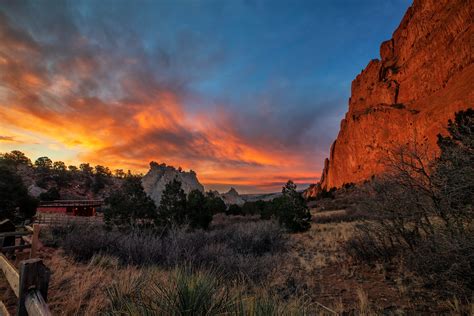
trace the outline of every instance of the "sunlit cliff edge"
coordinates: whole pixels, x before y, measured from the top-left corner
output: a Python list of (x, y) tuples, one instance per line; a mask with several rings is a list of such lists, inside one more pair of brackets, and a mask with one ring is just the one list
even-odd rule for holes
[(330, 157), (326, 160), (319, 185), (312, 186), (307, 192), (307, 196), (314, 196), (320, 188), (325, 189), (340, 187), (346, 183), (357, 183), (383, 171), (382, 159), (391, 148), (414, 141), (426, 143), (430, 150), (436, 151), (436, 135), (444, 132), (446, 122), (453, 117), (455, 112), (470, 107), (474, 104), (474, 67), (473, 63), (474, 31), (473, 23), (474, 15), (474, 1), (454, 0), (416, 0), (406, 13), (391, 39), (382, 43), (380, 49), (380, 59), (372, 59), (367, 66), (353, 81), (348, 111), (341, 122), (340, 131), (330, 150)]

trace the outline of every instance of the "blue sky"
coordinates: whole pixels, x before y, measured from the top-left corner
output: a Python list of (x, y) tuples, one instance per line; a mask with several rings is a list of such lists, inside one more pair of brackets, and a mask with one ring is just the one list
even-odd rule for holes
[[(145, 1), (7, 1), (0, 2), (0, 56), (5, 60), (0, 69), (5, 75), (0, 77), (0, 152), (19, 148), (34, 157), (45, 155), (74, 164), (84, 160), (144, 172), (150, 159), (194, 169), (207, 187), (225, 190), (232, 185), (245, 192), (275, 191), (287, 177), (304, 186), (316, 181), (347, 108), (351, 82), (370, 60), (378, 57), (381, 42), (390, 38), (411, 2), (406, 0), (368, 1), (342, 0), (324, 1), (203, 1), (167, 0)], [(102, 127), (89, 132), (84, 128), (90, 118), (100, 119)], [(19, 113), (38, 123), (32, 126), (11, 118)], [(140, 120), (140, 116), (152, 118), (152, 122)], [(71, 121), (71, 113), (77, 118)]]

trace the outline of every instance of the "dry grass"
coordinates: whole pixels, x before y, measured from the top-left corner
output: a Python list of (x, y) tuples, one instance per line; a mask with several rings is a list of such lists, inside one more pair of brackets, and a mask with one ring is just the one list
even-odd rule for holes
[[(401, 290), (400, 284), (387, 279), (387, 271), (383, 265), (375, 268), (359, 266), (350, 260), (340, 245), (352, 237), (355, 223), (315, 224), (308, 233), (291, 235), (291, 251), (285, 256), (280, 258), (279, 267), (263, 281), (256, 283), (246, 282), (240, 285), (245, 293), (252, 293), (245, 299), (250, 304), (263, 304), (261, 299), (255, 303), (255, 296), (277, 298), (291, 306), (306, 305), (317, 311), (325, 312), (318, 304), (322, 304), (332, 310), (339, 312), (355, 312), (366, 315), (374, 314), (397, 305), (402, 310), (409, 310), (409, 297), (411, 293), (408, 288)], [(110, 307), (105, 291), (118, 280), (123, 293), (131, 292), (126, 289), (144, 274), (153, 274), (155, 278), (167, 279), (169, 271), (158, 267), (138, 268), (120, 266), (114, 257), (94, 256), (88, 264), (78, 264), (55, 251), (47, 263), (54, 272), (51, 285), (51, 303), (54, 310), (63, 315), (86, 315), (95, 314)], [(326, 310), (325, 314), (332, 314)]]
[(410, 289), (403, 284), (398, 284), (393, 281), (393, 275), (400, 272), (389, 270), (383, 265), (372, 267), (353, 262), (342, 246), (347, 241), (354, 235), (356, 222), (340, 222), (342, 223), (313, 224), (311, 229), (308, 233), (292, 235), (291, 240), (293, 246), (287, 260), (269, 280), (269, 285), (283, 298), (305, 295), (312, 302), (320, 303), (337, 312), (354, 312), (366, 315), (381, 313), (386, 309), (393, 312), (410, 309)]
[[(122, 266), (117, 263), (117, 259), (111, 257), (98, 255), (91, 259), (90, 264), (78, 263), (67, 257), (60, 251), (50, 251), (45, 262), (53, 272), (49, 290), (49, 305), (54, 315), (125, 315), (164, 314), (158, 311), (164, 308), (176, 308), (175, 303), (184, 301), (174, 299), (174, 288), (178, 286), (176, 276), (182, 273), (175, 269), (168, 270), (157, 267), (142, 267)], [(219, 275), (206, 272), (197, 271), (191, 279), (190, 288), (177, 294), (189, 300), (192, 292), (197, 290), (195, 280), (201, 278), (205, 282), (211, 281), (222, 287), (218, 288), (217, 294), (225, 294), (230, 313), (224, 313), (230, 315), (304, 315), (307, 308), (317, 312), (319, 307), (306, 304), (305, 298), (294, 298), (284, 301), (280, 300), (264, 287), (237, 281), (229, 284), (222, 278), (208, 279)], [(203, 299), (196, 293), (194, 299)]]
[[(309, 314), (328, 315), (334, 314), (330, 310), (340, 314), (344, 313), (366, 315), (407, 313), (412, 314), (426, 313), (473, 314), (474, 304), (462, 305), (458, 299), (440, 300), (431, 293), (429, 289), (423, 289), (415, 277), (406, 273), (402, 262), (390, 267), (381, 263), (370, 266), (355, 262), (347, 255), (342, 245), (353, 236), (357, 222), (343, 222), (339, 223), (314, 224), (309, 232), (290, 235), (289, 252), (280, 257), (276, 268), (263, 279), (256, 282), (247, 279), (243, 280), (225, 281), (226, 286), (235, 293), (240, 293), (243, 302), (248, 310), (266, 310), (270, 312), (301, 311), (302, 305)], [(50, 286), (49, 303), (54, 313), (60, 315), (97, 315), (111, 310), (111, 300), (107, 293), (112, 288), (117, 289), (118, 297), (133, 298), (137, 284), (151, 284), (150, 280), (167, 284), (172, 268), (152, 265), (144, 267), (135, 267), (124, 265), (114, 256), (95, 255), (89, 261), (78, 263), (64, 255), (61, 251), (45, 248), (42, 253), (46, 263), (53, 272)], [(214, 225), (221, 228), (227, 225), (226, 219), (221, 219)], [(148, 291), (149, 287), (145, 286), (142, 291)], [(277, 305), (279, 309), (270, 309)]]
[(141, 274), (139, 270), (129, 267), (125, 269), (119, 269), (111, 265), (107, 266), (91, 264), (89, 265), (76, 263), (72, 260), (65, 257), (59, 252), (54, 252), (50, 258), (46, 261), (47, 266), (52, 270), (52, 274), (49, 291), (49, 305), (53, 313), (59, 315), (97, 315), (108, 303), (104, 290), (116, 280), (128, 280)]

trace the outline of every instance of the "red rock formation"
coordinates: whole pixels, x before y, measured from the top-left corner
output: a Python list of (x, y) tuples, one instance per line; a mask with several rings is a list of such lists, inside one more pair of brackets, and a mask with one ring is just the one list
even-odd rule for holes
[(341, 123), (340, 131), (330, 150), (330, 160), (326, 161), (321, 181), (321, 188), (341, 187), (344, 183), (359, 182), (383, 171), (383, 166), (380, 161), (392, 147), (415, 140), (427, 142), (431, 149), (436, 150), (436, 135), (444, 130), (448, 120), (453, 117), (455, 112), (474, 106), (474, 66), (473, 62), (474, 34), (474, 0), (415, 0), (413, 4), (407, 11), (400, 25), (394, 33), (392, 39), (382, 43), (380, 50), (381, 60), (375, 59), (369, 62), (368, 66), (353, 80), (349, 109)]

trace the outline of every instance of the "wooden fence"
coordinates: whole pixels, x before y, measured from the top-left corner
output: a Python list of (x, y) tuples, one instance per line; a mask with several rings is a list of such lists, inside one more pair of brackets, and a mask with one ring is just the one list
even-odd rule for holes
[(83, 207), (87, 206), (94, 207), (99, 207), (103, 205), (104, 204), (104, 200), (57, 200), (53, 201), (41, 201), (39, 207)]
[(42, 225), (53, 226), (64, 226), (72, 224), (99, 224), (103, 223), (103, 216), (73, 216), (64, 214), (44, 213), (37, 213), (35, 223)]
[[(50, 275), (50, 271), (44, 265), (41, 259), (35, 258), (37, 254), (39, 243), (40, 224), (34, 224), (33, 227), (27, 226), (20, 230), (5, 232), (0, 233), (0, 243), (1, 247), (0, 260), (0, 267), (9, 285), (18, 299), (16, 315), (21, 316), (31, 315), (34, 316), (45, 316), (52, 315), (46, 302)], [(30, 259), (20, 261), (18, 270), (7, 256), (15, 254), (15, 251), (23, 250), (30, 247)], [(3, 302), (0, 301), (0, 315), (10, 316), (10, 314)], [(18, 252), (17, 255), (23, 254)]]

